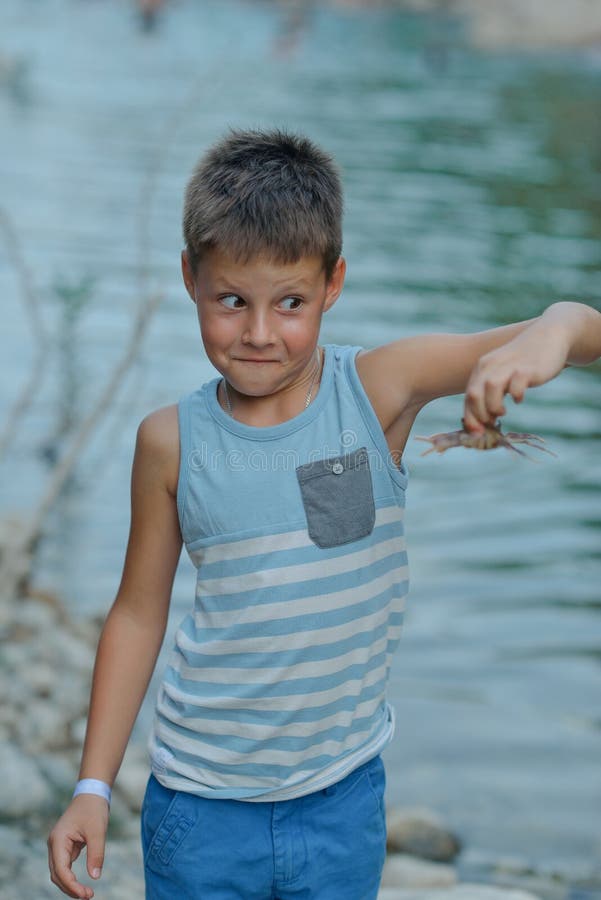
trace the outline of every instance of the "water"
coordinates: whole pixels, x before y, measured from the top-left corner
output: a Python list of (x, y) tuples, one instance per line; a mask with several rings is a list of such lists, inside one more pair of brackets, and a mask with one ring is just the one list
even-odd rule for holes
[[(0, 201), (20, 239), (52, 343), (32, 407), (16, 433), (4, 466), (2, 512), (32, 508), (48, 476), (48, 458), (60, 450), (70, 427), (89, 412), (126, 345), (139, 299), (159, 290), (165, 297), (150, 323), (142, 349), (48, 524), (35, 573), (35, 585), (57, 591), (75, 616), (106, 613), (119, 584), (129, 525), (129, 479), (137, 423), (152, 409), (170, 403), (216, 374), (204, 356), (194, 313), (179, 276), (181, 198), (186, 179), (200, 152), (229, 126), (281, 125), (305, 131), (338, 157), (346, 184), (345, 249), (349, 272), (344, 294), (323, 320), (321, 340), (370, 346), (422, 331), (475, 331), (538, 315), (554, 300), (579, 300), (598, 306), (601, 259), (601, 65), (599, 55), (484, 56), (467, 47), (455, 22), (383, 11), (309, 10), (297, 36), (287, 37), (282, 8), (260, 2), (173, 2), (156, 32), (143, 33), (123, 2), (5, 0), (1, 15), (0, 66)], [(407, 527), (412, 580), (403, 636), (392, 674), (389, 696), (397, 711), (397, 734), (386, 752), (389, 803), (434, 806), (461, 836), (473, 859), (506, 856), (573, 879), (601, 868), (600, 499), (601, 367), (569, 368), (517, 406), (507, 397), (505, 429), (541, 433), (559, 458), (542, 457), (537, 464), (502, 451), (480, 455), (460, 450), (420, 458), (424, 445), (410, 439), (405, 453), (409, 472)], [(2, 351), (8, 375), (0, 384), (3, 416), (27, 375), (34, 355), (14, 260), (0, 234), (0, 286), (3, 298)], [(143, 737), (172, 634), (193, 599), (193, 570), (184, 552), (175, 582), (168, 635), (136, 731)], [(459, 427), (462, 397), (442, 398), (421, 411), (414, 435)], [(83, 303), (79, 315), (69, 320), (60, 296)]]

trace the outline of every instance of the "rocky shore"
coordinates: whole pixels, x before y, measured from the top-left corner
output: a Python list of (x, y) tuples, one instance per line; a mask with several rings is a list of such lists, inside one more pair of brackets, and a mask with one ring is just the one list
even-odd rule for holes
[[(46, 841), (50, 829), (69, 802), (77, 776), (84, 736), (93, 662), (102, 621), (95, 619), (74, 623), (54, 596), (37, 591), (30, 597), (3, 600), (0, 606), (0, 672), (5, 694), (0, 710), (0, 894), (3, 900), (58, 898), (61, 894), (49, 880)], [(488, 872), (487, 883), (463, 880), (459, 877), (460, 862), (469, 851), (461, 847), (461, 841), (433, 810), (390, 808), (387, 815), (388, 851), (379, 900), (567, 900), (574, 895), (566, 884), (500, 860)], [(94, 884), (96, 898), (116, 900), (144, 897), (141, 845), (139, 835), (139, 813), (149, 770), (145, 747), (131, 741), (113, 790), (104, 869), (100, 881)], [(92, 884), (85, 871), (85, 849), (74, 866), (80, 880)], [(598, 896), (583, 889), (582, 897)]]
[[(422, 12), (436, 12), (461, 17), (465, 22), (468, 34), (473, 44), (481, 48), (491, 50), (508, 49), (538, 50), (542, 48), (571, 50), (601, 46), (601, 4), (590, 0), (500, 0), (392, 0), (396, 6)], [(371, 6), (374, 0), (346, 0), (356, 5)]]

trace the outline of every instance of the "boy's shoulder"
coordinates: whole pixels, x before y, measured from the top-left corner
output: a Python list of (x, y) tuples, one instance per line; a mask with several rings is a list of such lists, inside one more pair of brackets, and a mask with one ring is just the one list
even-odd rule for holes
[(179, 441), (178, 404), (174, 403), (159, 408), (149, 413), (143, 418), (138, 427), (137, 442), (139, 449), (149, 457), (162, 469), (167, 489), (175, 497), (177, 493), (177, 486), (179, 471), (180, 446)]

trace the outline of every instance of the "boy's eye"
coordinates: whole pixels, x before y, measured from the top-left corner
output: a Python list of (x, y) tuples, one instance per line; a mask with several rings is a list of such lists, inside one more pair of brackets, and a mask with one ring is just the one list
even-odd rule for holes
[(229, 308), (233, 308), (233, 306), (229, 305), (228, 301), (233, 301), (234, 303), (237, 301), (244, 303), (244, 299), (237, 295), (227, 295), (219, 298), (221, 303), (224, 303), (225, 306)]
[(285, 303), (289, 302), (293, 304), (298, 304), (298, 306), (293, 307), (295, 308), (299, 308), (303, 301), (299, 298), (293, 297), (287, 297), (281, 302)]

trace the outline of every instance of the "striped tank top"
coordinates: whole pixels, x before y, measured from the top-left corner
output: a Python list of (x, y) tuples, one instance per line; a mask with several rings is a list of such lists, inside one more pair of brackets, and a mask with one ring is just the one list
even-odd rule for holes
[(385, 748), (394, 733), (394, 712), (385, 695), (392, 655), (399, 642), (409, 581), (403, 518), (408, 477), (404, 463), (395, 461), (354, 365), (360, 346), (326, 344), (322, 377), (314, 401), (292, 420), (261, 428), (235, 421), (216, 400), (220, 375), (179, 400), (180, 462), (176, 501), (183, 542), (197, 571), (194, 604), (178, 627), (159, 688), (147, 747), (153, 774), (165, 787), (207, 797), (270, 801), (294, 798), (331, 785)]

